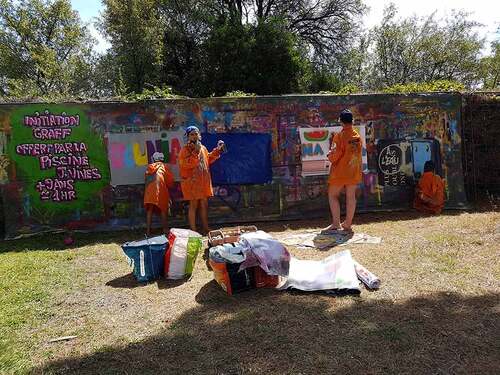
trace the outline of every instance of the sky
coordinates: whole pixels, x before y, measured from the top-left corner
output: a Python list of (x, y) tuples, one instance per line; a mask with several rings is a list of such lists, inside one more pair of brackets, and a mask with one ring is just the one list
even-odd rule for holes
[(496, 33), (500, 26), (500, 0), (391, 0), (363, 0), (364, 4), (372, 8), (364, 18), (365, 27), (369, 28), (374, 26), (381, 22), (383, 14), (383, 8), (392, 1), (397, 7), (399, 17), (408, 17), (413, 15), (422, 16), (428, 16), (437, 10), (436, 17), (437, 19), (451, 15), (451, 10), (462, 10), (471, 13), (470, 18), (484, 25), (485, 26), (477, 29), (479, 34), (487, 39), (487, 51), (490, 51), (489, 43), (496, 39), (500, 39), (500, 34)]
[(87, 23), (90, 31), (92, 35), (96, 40), (98, 44), (93, 48), (99, 52), (103, 52), (111, 46), (98, 31), (94, 24), (99, 16), (99, 14), (103, 7), (101, 0), (71, 0), (72, 5), (73, 9), (78, 11), (82, 20)]
[[(479, 34), (485, 37), (487, 42), (486, 54), (489, 50), (489, 42), (494, 40), (500, 38), (500, 34), (495, 33), (500, 26), (500, 0), (391, 0), (362, 0), (370, 9), (368, 13), (364, 18), (365, 27), (370, 28), (380, 23), (383, 15), (383, 8), (392, 1), (396, 5), (399, 11), (398, 13), (400, 17), (407, 17), (415, 14), (418, 16), (429, 16), (432, 12), (437, 11), (436, 15), (438, 19), (451, 14), (452, 9), (459, 10), (463, 10), (471, 13), (471, 18), (476, 21), (483, 24), (483, 28), (478, 29)], [(98, 52), (104, 52), (110, 45), (99, 33), (93, 24), (98, 16), (103, 7), (101, 0), (71, 0), (74, 9), (78, 11), (83, 21), (89, 24), (89, 29), (98, 42), (95, 48)]]

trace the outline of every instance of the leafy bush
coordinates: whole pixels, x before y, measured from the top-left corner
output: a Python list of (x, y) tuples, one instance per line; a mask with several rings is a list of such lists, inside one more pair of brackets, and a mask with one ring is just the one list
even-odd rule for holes
[(401, 84), (396, 84), (386, 88), (382, 91), (385, 93), (406, 93), (429, 92), (458, 92), (466, 90), (463, 84), (455, 81), (445, 80), (435, 80), (437, 81), (428, 82)]

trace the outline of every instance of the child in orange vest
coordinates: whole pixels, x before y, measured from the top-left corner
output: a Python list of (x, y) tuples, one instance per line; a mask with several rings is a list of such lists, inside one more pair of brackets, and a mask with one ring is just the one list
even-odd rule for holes
[(146, 211), (147, 236), (150, 236), (152, 218), (153, 212), (160, 213), (163, 229), (165, 234), (169, 233), (167, 216), (170, 199), (168, 188), (172, 186), (174, 182), (174, 177), (172, 173), (164, 162), (164, 155), (159, 152), (155, 152), (152, 156), (152, 163), (149, 164), (145, 173), (145, 183), (144, 204)]
[(435, 167), (433, 162), (429, 160), (424, 165), (424, 172), (417, 185), (415, 195), (414, 204), (414, 208), (422, 212), (437, 214), (441, 212), (444, 206), (444, 180), (439, 176), (435, 174)]
[(209, 166), (220, 157), (224, 145), (224, 141), (219, 141), (218, 145), (212, 152), (208, 152), (207, 148), (201, 144), (201, 135), (198, 128), (194, 126), (190, 126), (186, 129), (187, 143), (182, 149), (179, 155), (179, 161), (181, 180), (181, 187), (184, 199), (189, 201), (189, 206), (188, 219), (191, 230), (196, 231), (196, 219), (197, 211), (200, 210), (203, 234), (207, 234), (209, 230), (208, 223), (208, 198), (213, 196), (213, 192), (210, 173)]
[[(332, 218), (332, 224), (321, 232), (337, 231), (352, 232), (351, 228), (356, 206), (356, 191), (357, 185), (362, 181), (362, 143), (361, 138), (357, 131), (353, 128), (353, 116), (350, 110), (345, 110), (341, 112), (339, 119), (343, 127), (340, 133), (335, 134), (333, 140), (332, 147), (328, 154), (328, 158), (331, 163), (330, 173), (328, 182), (329, 186), (328, 194), (329, 196), (329, 202)], [(339, 196), (343, 189), (345, 189), (346, 199), (346, 217), (343, 223), (340, 222), (340, 211)]]

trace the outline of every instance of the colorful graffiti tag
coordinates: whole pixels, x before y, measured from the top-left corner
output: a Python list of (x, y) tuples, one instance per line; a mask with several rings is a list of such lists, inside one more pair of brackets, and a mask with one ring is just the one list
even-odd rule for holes
[(157, 151), (163, 153), (171, 171), (174, 173), (177, 181), (179, 180), (179, 172), (177, 162), (178, 155), (183, 145), (183, 131), (164, 131), (160, 132), (132, 133), (108, 133), (106, 137), (108, 145), (108, 157), (110, 162), (111, 176), (111, 183), (113, 186), (120, 185), (144, 184), (144, 171), (148, 163), (152, 162), (152, 155)]
[[(336, 126), (332, 127), (327, 127), (319, 129), (304, 128), (300, 128), (299, 131), (302, 149), (301, 153), (302, 167), (302, 177), (321, 175), (328, 175), (330, 168), (330, 164), (327, 155), (331, 147), (334, 135), (342, 130), (342, 126)], [(360, 134), (362, 141), (362, 159), (363, 165), (362, 169), (366, 171), (367, 165), (366, 138), (365, 126), (355, 126), (356, 131)]]
[[(103, 214), (103, 204), (100, 198), (102, 190), (109, 184), (109, 169), (103, 139), (92, 134), (87, 115), (80, 108), (53, 106), (31, 105), (18, 108), (11, 113), (10, 126), (6, 129), (7, 137), (6, 156), (9, 160), (11, 184), (6, 184), (3, 189), (4, 201), (14, 203), (13, 209), (22, 213), (13, 215), (22, 224), (33, 223), (24, 229), (28, 232), (34, 229), (50, 227), (56, 223), (68, 223), (81, 220), (82, 215), (99, 220)], [(7, 223), (9, 228), (15, 227), (16, 223)]]
[[(359, 210), (410, 208), (414, 186), (421, 174), (425, 161), (434, 160), (439, 174), (447, 180), (447, 207), (463, 207), (466, 203), (462, 169), (461, 130), (461, 96), (457, 94), (309, 96), (190, 99), (142, 103), (30, 104), (0, 104), (0, 188), (2, 193), (5, 237), (13, 237), (26, 233), (66, 228), (100, 230), (131, 228), (144, 225), (143, 190), (144, 169), (156, 150), (164, 153), (172, 170), (177, 174), (177, 156), (183, 144), (184, 129), (190, 125), (197, 125), (208, 140), (239, 138), (238, 153), (231, 156), (240, 163), (237, 168), (250, 168), (244, 179), (225, 180), (225, 173), (219, 173), (214, 196), (210, 201), (210, 220), (215, 223), (301, 218), (328, 214), (326, 158), (332, 131), (339, 131), (338, 115), (343, 108), (350, 108), (363, 139), (363, 180), (357, 193)], [(259, 179), (263, 165), (249, 159), (254, 141), (251, 136), (243, 143), (244, 135), (265, 135), (269, 141), (263, 159), (270, 162), (271, 178)], [(186, 225), (186, 211), (178, 183), (170, 191), (173, 202), (170, 213), (172, 225)], [(231, 153), (237, 150), (227, 145)]]
[[(38, 158), (39, 170), (33, 170), (34, 174), (48, 170), (55, 170), (55, 176), (39, 179), (36, 184), (36, 189), (40, 194), (40, 201), (64, 202), (76, 200), (77, 196), (75, 188), (76, 181), (86, 181), (101, 180), (102, 176), (99, 169), (92, 166), (87, 155), (88, 148), (85, 142), (60, 142), (56, 143), (20, 143), (15, 146), (15, 155)], [(80, 115), (68, 115), (64, 112), (59, 115), (54, 115), (47, 110), (42, 114), (37, 112), (33, 115), (25, 115), (23, 125), (32, 129), (33, 140), (40, 142), (52, 140), (62, 141), (69, 140), (74, 128), (80, 125)]]

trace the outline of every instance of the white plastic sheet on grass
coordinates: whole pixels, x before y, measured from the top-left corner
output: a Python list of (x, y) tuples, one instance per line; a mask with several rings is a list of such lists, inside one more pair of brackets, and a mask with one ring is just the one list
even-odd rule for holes
[(356, 273), (353, 260), (349, 249), (330, 256), (320, 261), (310, 260), (301, 260), (291, 257), (290, 264), (289, 275), (277, 288), (284, 289), (293, 288), (305, 291), (327, 290), (338, 289), (347, 289), (360, 290), (359, 283)]

